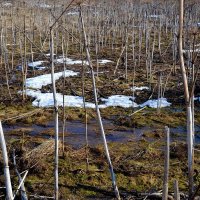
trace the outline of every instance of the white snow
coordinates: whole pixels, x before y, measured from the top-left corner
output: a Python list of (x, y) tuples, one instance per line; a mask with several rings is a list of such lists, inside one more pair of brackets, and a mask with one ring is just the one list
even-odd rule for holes
[(131, 88), (131, 90), (136, 91), (149, 90), (149, 87), (145, 86), (142, 86), (140, 87), (135, 86)]
[(28, 62), (28, 66), (33, 67), (39, 66), (43, 64), (45, 62), (43, 61), (37, 61), (29, 63)]
[(79, 12), (73, 11), (75, 12), (70, 11), (72, 12), (68, 12), (67, 15), (79, 15)]
[(103, 98), (100, 99), (104, 102), (105, 102), (105, 105), (101, 105), (100, 107), (107, 107), (111, 106), (115, 107), (118, 106), (126, 108), (133, 107), (138, 107), (138, 106), (134, 101), (133, 103), (134, 99), (132, 96), (118, 95), (114, 95), (109, 97), (107, 98), (109, 99)]
[[(32, 103), (33, 106), (44, 107), (52, 107), (54, 106), (53, 93), (41, 93), (41, 91), (39, 90), (36, 91), (31, 89), (27, 89), (26, 93), (28, 94), (26, 95), (36, 98)], [(83, 98), (78, 96), (64, 95), (65, 101), (64, 100), (64, 105), (68, 107), (83, 107)], [(63, 95), (59, 93), (57, 93), (56, 96), (58, 104), (58, 106), (63, 106)], [(95, 108), (95, 105), (92, 103), (86, 102), (86, 107), (91, 108)]]
[(200, 52), (200, 49), (196, 49), (192, 50), (194, 49), (191, 49), (187, 50), (183, 50), (183, 53), (189, 53), (196, 52)]
[(41, 8), (51, 8), (52, 6), (45, 3), (41, 3), (39, 4), (38, 2), (37, 6)]
[[(46, 107), (50, 107), (54, 106), (53, 95), (53, 93), (41, 93), (40, 89), (44, 86), (48, 85), (52, 83), (51, 78), (51, 74), (44, 74), (46, 75), (41, 75), (36, 77), (30, 78), (29, 77), (26, 81), (27, 92), (26, 90), (27, 95), (32, 97), (36, 99), (32, 102), (33, 106)], [(101, 108), (105, 108), (111, 106), (115, 107), (117, 106), (126, 108), (133, 107), (141, 107), (148, 106), (153, 108), (157, 108), (157, 101), (159, 100), (149, 100), (146, 102), (142, 104), (138, 104), (133, 101), (136, 99), (131, 96), (119, 95), (113, 95), (107, 98), (101, 98), (102, 103), (98, 106)], [(64, 95), (65, 99), (64, 105), (70, 107), (83, 107), (83, 98), (79, 96)], [(80, 73), (79, 72), (75, 72), (71, 70), (67, 70), (64, 72), (59, 72), (54, 74), (55, 80), (55, 81), (65, 75), (65, 77), (76, 76)], [(83, 62), (80, 60), (74, 60), (67, 58), (60, 58), (56, 60), (58, 61), (56, 62), (65, 62), (68, 64), (79, 64)], [(57, 96), (57, 101), (59, 106), (63, 106), (63, 96), (61, 93), (57, 93), (56, 98)], [(167, 98), (158, 99), (162, 102), (160, 102), (161, 107), (171, 106), (171, 103), (167, 102)], [(132, 90), (148, 90), (149, 88), (145, 86), (141, 86), (143, 87), (133, 87)], [(40, 65), (44, 62), (42, 61), (36, 61), (38, 62), (29, 63), (32, 67)], [(90, 102), (86, 102), (86, 107), (91, 108), (95, 108), (95, 104)], [(106, 60), (102, 60), (101, 59), (102, 63), (112, 62), (113, 61)]]
[[(75, 60), (68, 58), (63, 58), (61, 55), (59, 58), (55, 59), (55, 62), (58, 63), (63, 64), (64, 62), (69, 65), (80, 64), (82, 64), (82, 62), (87, 65), (89, 65), (88, 61), (76, 60)], [(113, 62), (113, 61), (105, 59), (99, 59), (98, 62), (100, 64), (106, 64), (112, 62)], [(45, 54), (48, 55), (50, 54)]]
[(12, 3), (6, 2), (8, 3), (3, 3), (3, 6), (7, 7), (12, 6)]
[(155, 15), (151, 15), (148, 17), (158, 19), (163, 17), (163, 15), (159, 15), (153, 14)]
[(113, 62), (113, 61), (105, 59), (101, 59), (103, 60), (98, 60), (98, 63), (101, 64), (106, 64), (112, 62)]
[(195, 101), (199, 101), (200, 103), (200, 97), (195, 97), (194, 99)]
[[(50, 57), (51, 55), (52, 54), (49, 53), (45, 54), (45, 56)], [(56, 55), (55, 53), (54, 56)]]
[[(54, 62), (62, 64), (65, 63), (69, 65), (80, 64), (82, 64), (82, 60), (75, 60), (68, 58), (59, 57), (59, 58), (54, 60), (56, 61)], [(88, 65), (88, 62), (87, 61), (83, 61), (84, 64)]]
[(34, 62), (28, 63), (28, 67), (39, 70), (40, 70), (47, 68), (41, 65), (46, 61), (36, 61)]
[(158, 106), (158, 100), (160, 101), (160, 107), (167, 107), (171, 105), (172, 104), (168, 102), (166, 98), (158, 98), (160, 99), (156, 100), (155, 99), (149, 100), (147, 101), (142, 104), (140, 104), (140, 107), (144, 107), (147, 106), (153, 108), (157, 108)]
[[(30, 78), (29, 77), (26, 81), (26, 87), (28, 88), (41, 89), (43, 85), (44, 86), (48, 85), (52, 83), (51, 78), (51, 74), (44, 74), (46, 75), (41, 75), (36, 77)], [(78, 72), (75, 72), (70, 70), (66, 70), (65, 72), (65, 77), (75, 76), (78, 75)], [(57, 80), (64, 75), (64, 73), (63, 72), (59, 72), (54, 74), (55, 80)]]

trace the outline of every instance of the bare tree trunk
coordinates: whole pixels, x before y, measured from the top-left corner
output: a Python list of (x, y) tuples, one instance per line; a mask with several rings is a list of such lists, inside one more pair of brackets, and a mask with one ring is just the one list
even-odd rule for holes
[(5, 140), (2, 126), (1, 121), (0, 122), (0, 143), (2, 151), (4, 167), (5, 184), (6, 186), (6, 199), (8, 200), (12, 200), (13, 198), (12, 186), (11, 183), (10, 174), (8, 162), (8, 158), (6, 144)]
[(58, 105), (56, 95), (56, 89), (54, 73), (54, 39), (53, 41), (54, 37), (53, 31), (54, 30), (50, 29), (50, 45), (51, 63), (51, 75), (53, 91), (54, 104), (54, 108), (55, 124), (55, 158), (54, 175), (54, 190), (55, 200), (57, 200), (59, 199), (59, 195), (58, 190), (59, 190), (58, 185), (58, 151), (58, 136), (59, 132), (58, 127)]
[(178, 182), (176, 179), (174, 182), (174, 196), (175, 200), (180, 200), (180, 196), (179, 189)]
[(116, 182), (115, 174), (113, 168), (112, 163), (111, 161), (109, 152), (107, 143), (105, 134), (103, 125), (99, 108), (98, 104), (97, 95), (96, 84), (95, 77), (91, 61), (88, 46), (87, 39), (85, 31), (84, 23), (82, 13), (81, 6), (80, 8), (80, 15), (82, 27), (84, 39), (86, 53), (87, 55), (87, 59), (89, 63), (89, 66), (91, 71), (92, 79), (93, 89), (95, 101), (96, 110), (98, 119), (98, 121), (101, 133), (103, 138), (104, 146), (110, 170), (112, 179), (112, 182), (115, 194), (118, 200), (120, 200), (120, 197), (118, 189)]
[(193, 191), (193, 158), (194, 154), (193, 147), (193, 135), (192, 116), (191, 99), (190, 97), (188, 83), (185, 66), (184, 62), (183, 51), (183, 25), (184, 7), (184, 0), (180, 0), (179, 11), (179, 49), (180, 63), (180, 67), (181, 69), (183, 82), (185, 95), (185, 99), (187, 110), (187, 135), (188, 153), (188, 169), (189, 187), (189, 199), (192, 195)]
[(165, 157), (164, 175), (163, 188), (162, 200), (167, 200), (168, 198), (168, 181), (169, 171), (169, 167), (170, 151), (170, 137), (169, 128), (167, 127), (165, 127), (166, 137), (166, 142)]
[[(62, 150), (63, 156), (64, 158), (65, 146), (65, 137), (66, 125), (66, 121), (65, 116), (66, 118), (65, 102), (65, 97), (64, 93), (66, 80), (65, 74), (66, 68), (66, 63), (64, 60), (63, 65), (63, 114), (62, 129)], [(63, 59), (66, 59), (67, 57), (66, 53), (65, 55), (65, 50), (64, 45), (65, 41), (63, 37), (62, 38), (62, 53)]]

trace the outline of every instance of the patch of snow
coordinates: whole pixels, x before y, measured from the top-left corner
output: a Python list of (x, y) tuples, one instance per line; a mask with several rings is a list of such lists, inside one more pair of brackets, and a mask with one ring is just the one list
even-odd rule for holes
[(106, 64), (114, 61), (103, 59), (102, 60), (98, 60), (98, 63), (101, 64)]
[(29, 63), (28, 64), (29, 67), (35, 67), (40, 66), (45, 62), (43, 61), (37, 61)]
[(28, 63), (28, 67), (32, 69), (38, 70), (42, 70), (46, 68), (47, 67), (42, 66), (42, 64), (46, 61), (36, 61), (34, 62)]
[[(50, 57), (50, 55), (52, 54), (49, 53), (45, 54), (45, 56)], [(56, 54), (53, 55), (56, 56)]]
[(160, 107), (167, 107), (171, 105), (172, 104), (168, 102), (166, 98), (159, 98), (161, 99), (156, 100), (149, 100), (145, 102), (142, 104), (140, 104), (140, 107), (144, 107), (147, 106), (153, 108), (157, 108), (158, 106), (158, 100), (160, 101)]
[(149, 90), (149, 87), (145, 86), (137, 87), (135, 86), (131, 88), (132, 91), (136, 91)]
[(67, 15), (79, 15), (79, 12), (73, 11), (75, 12), (68, 12)]
[(109, 99), (103, 98), (100, 99), (104, 102), (105, 102), (105, 105), (100, 105), (100, 108), (105, 107), (114, 106), (114, 107), (118, 106), (126, 108), (133, 107), (138, 107), (138, 105), (134, 102), (134, 98), (132, 96), (118, 95), (114, 95), (109, 97), (107, 98)]
[(195, 50), (191, 49), (189, 50), (183, 50), (183, 53), (189, 53), (196, 52), (200, 52), (200, 49), (193, 49)]
[[(55, 58), (55, 62), (61, 64), (65, 63), (69, 65), (80, 64), (82, 64), (82, 60), (73, 60), (69, 58), (58, 57), (60, 58), (56, 59)], [(88, 65), (88, 62), (87, 61), (83, 61), (84, 64)]]
[(199, 101), (200, 103), (200, 97), (195, 97), (194, 99), (195, 101)]
[[(44, 74), (46, 75), (41, 75), (36, 77), (30, 78), (29, 77), (26, 81), (26, 87), (28, 88), (41, 89), (43, 85), (44, 86), (48, 85), (52, 83), (51, 80), (51, 74)], [(65, 72), (65, 77), (75, 76), (78, 75), (78, 72), (75, 72), (70, 70), (66, 70)], [(54, 74), (55, 78), (55, 80), (57, 80), (61, 77), (64, 76), (64, 73), (63, 72), (59, 72)]]
[(12, 3), (6, 2), (8, 3), (3, 3), (3, 6), (6, 7), (12, 6)]
[(20, 65), (19, 64), (16, 68), (17, 71), (22, 71), (22, 68), (24, 68)]
[(41, 3), (36, 5), (39, 7), (42, 8), (51, 8), (52, 6), (45, 3)]
[[(51, 78), (51, 74), (44, 74), (46, 75), (41, 75), (36, 77), (30, 78), (29, 77), (26, 81), (27, 92), (26, 90), (27, 95), (32, 97), (36, 99), (32, 102), (33, 106), (46, 107), (50, 107), (54, 106), (53, 93), (41, 93), (40, 89), (44, 86), (48, 85), (52, 83)], [(113, 95), (107, 98), (101, 98), (102, 104), (99, 105), (99, 108), (105, 108), (111, 106), (115, 107), (117, 106), (126, 108), (133, 107), (141, 107), (148, 106), (153, 108), (157, 108), (158, 100), (149, 100), (146, 102), (142, 104), (138, 105), (138, 104), (134, 102), (135, 98), (131, 96), (119, 95)], [(77, 96), (65, 95), (65, 100), (64, 105), (70, 107), (83, 107), (83, 97)], [(75, 72), (71, 70), (67, 70), (63, 72), (54, 73), (55, 81), (64, 76), (67, 77), (73, 76), (77, 76), (80, 72)], [(56, 94), (58, 105), (61, 106), (63, 105), (63, 96), (60, 92)], [(171, 103), (167, 102), (167, 98), (162, 98), (161, 97), (160, 102), (161, 107), (171, 106)], [(73, 61), (72, 59), (66, 58), (67, 59), (59, 58), (64, 62), (70, 63), (75, 62), (77, 63), (79, 61)], [(95, 108), (95, 104), (90, 102), (86, 102), (86, 107), (91, 108)], [(147, 87), (143, 86), (141, 87), (137, 87), (131, 88), (134, 90), (139, 90), (150, 89)], [(38, 62), (33, 62), (31, 66), (36, 66), (42, 63), (44, 61), (36, 61)]]
[[(40, 93), (42, 92), (38, 90), (36, 91), (31, 89), (27, 89), (26, 94), (27, 92), (27, 95), (32, 97), (35, 98), (36, 98), (32, 103), (33, 106), (44, 107), (53, 107), (54, 105), (53, 93)], [(83, 98), (78, 96), (64, 95), (65, 98), (64, 105), (68, 107), (77, 107), (82, 108), (83, 106)], [(56, 94), (56, 95), (58, 106), (63, 106), (63, 95), (59, 93)], [(87, 102), (86, 103), (86, 107), (91, 108), (95, 108), (95, 104)]]
[(163, 15), (159, 15), (153, 14), (155, 15), (149, 15), (149, 19), (150, 18), (158, 19), (163, 17)]

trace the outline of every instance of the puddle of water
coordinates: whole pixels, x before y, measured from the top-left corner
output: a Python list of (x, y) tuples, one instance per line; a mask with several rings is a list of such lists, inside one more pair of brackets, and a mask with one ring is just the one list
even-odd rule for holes
[[(142, 129), (126, 129), (124, 130), (117, 127), (110, 121), (108, 120), (103, 120), (106, 136), (108, 142), (126, 142), (130, 140), (136, 140), (140, 138), (141, 138), (142, 132), (146, 130), (146, 128)], [(79, 121), (70, 121), (66, 122), (65, 140), (66, 144), (71, 145), (75, 148), (77, 148), (81, 147), (85, 145), (85, 125), (83, 122)], [(38, 125), (34, 124), (29, 126), (23, 125), (25, 124), (20, 124), (12, 126), (7, 125), (3, 125), (4, 133), (8, 136), (11, 131), (22, 132), (26, 132), (26, 135), (33, 136), (37, 136), (41, 137), (48, 138), (52, 137), (52, 134), (48, 134), (48, 130), (51, 131), (54, 129), (54, 123), (55, 122), (51, 121), (45, 126)], [(88, 125), (88, 137), (89, 145), (92, 146), (103, 143), (101, 134), (98, 127), (98, 123), (95, 121), (91, 121)], [(60, 121), (59, 128), (61, 134), (62, 131), (62, 124)]]
[[(115, 126), (111, 121), (107, 120), (103, 120), (106, 136), (108, 142), (117, 142), (124, 143), (130, 141), (135, 141), (140, 140), (144, 132), (154, 131), (157, 129), (148, 127), (130, 129)], [(22, 132), (26, 132), (26, 135), (32, 136), (36, 136), (46, 138), (52, 138), (53, 136), (54, 123), (55, 122), (51, 121), (45, 126), (38, 125), (34, 124), (29, 126), (22, 124), (14, 125), (16, 126), (3, 125), (4, 132), (8, 137), (10, 131)], [(85, 146), (85, 124), (80, 121), (68, 121), (66, 123), (65, 140), (66, 144), (70, 145), (75, 148), (79, 148)], [(99, 144), (103, 144), (102, 137), (98, 127), (98, 123), (94, 120), (88, 124), (88, 140), (90, 146), (94, 146)], [(170, 128), (171, 137), (171, 141), (177, 140), (181, 140), (186, 141), (186, 128), (182, 126), (175, 128)], [(200, 143), (200, 126), (195, 126), (195, 130), (197, 134), (195, 134), (195, 143), (198, 144)], [(60, 121), (59, 128), (60, 133), (62, 133), (62, 124)], [(149, 138), (144, 138), (147, 139)]]

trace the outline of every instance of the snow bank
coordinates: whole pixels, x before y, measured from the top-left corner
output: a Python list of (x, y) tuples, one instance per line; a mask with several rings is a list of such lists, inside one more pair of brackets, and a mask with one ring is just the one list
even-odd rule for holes
[[(26, 87), (28, 88), (41, 89), (43, 85), (44, 86), (48, 85), (52, 83), (51, 78), (51, 74), (44, 74), (46, 75), (41, 75), (36, 77), (30, 78), (29, 77), (26, 81)], [(66, 70), (65, 73), (65, 77), (75, 76), (78, 75), (78, 72), (75, 72), (70, 70)], [(55, 78), (55, 80), (57, 80), (61, 77), (64, 76), (64, 72), (59, 72), (54, 74)]]
[(132, 96), (118, 95), (115, 95), (108, 97), (108, 99), (104, 98), (101, 98), (101, 99), (104, 103), (105, 101), (105, 105), (102, 105), (99, 107), (103, 107), (101, 108), (106, 107), (113, 106), (114, 107), (118, 106), (126, 108), (133, 107), (138, 107), (138, 105), (134, 102), (134, 98)]
[[(46, 75), (41, 75), (36, 77), (30, 78), (29, 77), (26, 81), (27, 92), (26, 90), (27, 95), (32, 97), (36, 99), (32, 102), (33, 106), (46, 107), (50, 107), (54, 106), (53, 93), (41, 93), (40, 89), (44, 86), (48, 85), (52, 83), (51, 78), (51, 74), (44, 74)], [(112, 106), (115, 107), (117, 106), (126, 108), (133, 107), (141, 107), (148, 106), (153, 108), (157, 108), (157, 104), (158, 100), (149, 100), (146, 102), (142, 104), (138, 104), (133, 101), (136, 99), (131, 96), (119, 95), (113, 95), (107, 98), (101, 98), (102, 104), (99, 105), (100, 108), (104, 108)], [(70, 107), (83, 107), (83, 97), (77, 96), (66, 95), (64, 96), (65, 98), (64, 105)], [(55, 78), (55, 81), (59, 79), (61, 77), (65, 75), (65, 77), (76, 76), (80, 73), (76, 72), (75, 72), (71, 70), (67, 70), (64, 72), (59, 72), (54, 74)], [(59, 62), (64, 62), (72, 64), (80, 64), (81, 61), (78, 60), (74, 61), (73, 60), (68, 58), (64, 59), (60, 58), (56, 61)], [(58, 92), (56, 96), (57, 98), (58, 106), (63, 106), (63, 95), (59, 93)], [(167, 102), (167, 98), (162, 98), (161, 97), (160, 102), (161, 107), (171, 106), (171, 103)], [(141, 86), (143, 87), (133, 87), (132, 90), (148, 90), (149, 88), (145, 86)], [(90, 102), (86, 102), (86, 107), (89, 108), (95, 108), (95, 104)], [(32, 66), (36, 66), (42, 64), (43, 61), (39, 61), (35, 62), (29, 64)], [(102, 63), (112, 62), (113, 61), (106, 60), (102, 60), (101, 59)]]
[[(38, 90), (36, 91), (31, 89), (27, 89), (27, 95), (32, 97), (35, 98), (36, 98), (32, 103), (33, 106), (44, 107), (52, 107), (54, 106), (53, 93), (40, 93), (42, 92)], [(64, 100), (64, 105), (68, 107), (78, 107), (82, 108), (83, 106), (83, 98), (78, 96), (64, 95), (65, 101)], [(56, 96), (58, 104), (58, 106), (63, 106), (63, 95), (59, 93), (57, 93)], [(91, 108), (95, 108), (95, 104), (87, 102), (86, 103), (86, 107)]]

